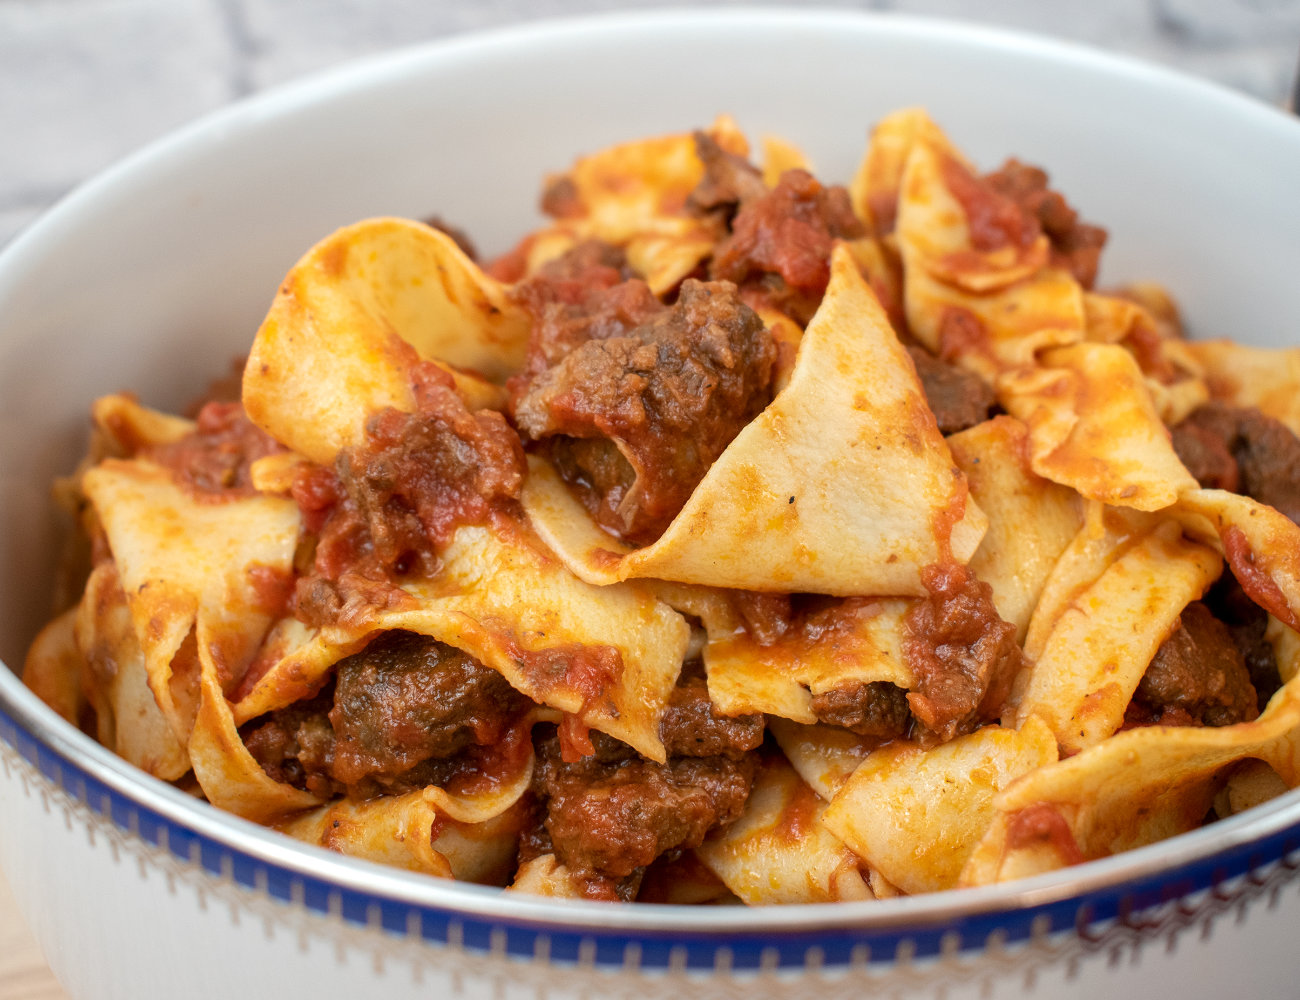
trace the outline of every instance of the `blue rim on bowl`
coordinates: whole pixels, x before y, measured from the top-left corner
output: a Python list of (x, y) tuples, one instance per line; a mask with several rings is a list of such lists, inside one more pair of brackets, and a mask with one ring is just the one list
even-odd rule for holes
[[(814, 951), (817, 965), (836, 966), (982, 950), (993, 940), (1009, 946), (1068, 930), (1085, 940), (1111, 926), (1136, 926), (1164, 904), (1196, 898), (1240, 899), (1291, 879), (1300, 862), (1300, 791), (1169, 841), (1016, 883), (892, 900), (753, 909), (603, 904), (545, 900), (395, 871), (310, 847), (216, 810), (136, 770), (57, 717), (6, 670), (0, 670), (0, 741), (66, 795), (143, 841), (237, 885), (356, 924), (528, 959), (544, 951), (551, 961), (624, 967), (633, 949), (641, 969), (806, 968)], [(146, 169), (193, 152), (242, 128), (255, 127), (358, 86), (374, 86), (429, 59), (464, 58), (485, 50), (508, 50), (538, 33), (584, 33), (597, 46), (602, 32), (690, 17), (697, 26), (821, 24), (821, 28), (860, 26), (869, 20), (860, 14), (765, 9), (628, 15), (546, 24), (445, 41), (373, 59), (246, 100), (156, 143), (79, 189), (0, 253), (0, 301), (23, 281), (24, 257), (44, 255), (77, 224), (78, 213)], [(1286, 133), (1300, 164), (1300, 124), (1247, 98), (1120, 57), (1007, 32), (892, 17), (872, 20), (873, 30), (973, 40), (987, 51), (1097, 66), (1128, 80), (1175, 81), (1197, 98)]]

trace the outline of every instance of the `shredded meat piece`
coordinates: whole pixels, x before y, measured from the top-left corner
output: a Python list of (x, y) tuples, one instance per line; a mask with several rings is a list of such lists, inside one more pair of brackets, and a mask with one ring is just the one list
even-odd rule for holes
[(427, 759), (450, 757), (470, 744), (485, 745), (498, 741), (515, 718), (528, 708), (528, 700), (513, 689), (499, 673), (454, 648), (413, 632), (387, 631), (362, 650), (338, 663), (335, 702), (329, 717), (339, 741), (334, 756), (334, 775), (349, 786), (371, 776), (394, 777)]
[(335, 735), (327, 716), (333, 697), (333, 688), (330, 684), (316, 696), (247, 723), (240, 734), (245, 746), (267, 775), (273, 779), (324, 797), (340, 793), (345, 789), (333, 776)]
[[(302, 510), (308, 530), (319, 533), (312, 572), (299, 582), (298, 615), (313, 624), (325, 624), (347, 601), (327, 597), (340, 580), (361, 578), (382, 583), (415, 571), (426, 576), (437, 570), (437, 552), (462, 524), (484, 523), (495, 509), (516, 499), (523, 484), (525, 465), (521, 443), (502, 415), (494, 411), (470, 412), (454, 388), (450, 376), (435, 366), (426, 366), (417, 393), (419, 408), (414, 414), (387, 408), (370, 417), (364, 445), (341, 452), (332, 471), (308, 465), (297, 474), (292, 493)], [(373, 595), (380, 606), (401, 595)], [(366, 588), (353, 586), (352, 594), (368, 596)]]
[(248, 419), (240, 402), (212, 402), (205, 403), (198, 412), (195, 430), (177, 441), (149, 446), (141, 451), (140, 455), (169, 469), (184, 488), (199, 500), (218, 501), (256, 495), (250, 472), (252, 462), (286, 449)]
[(1300, 440), (1286, 425), (1254, 408), (1235, 407), (1222, 402), (1210, 402), (1199, 407), (1172, 430), (1173, 445), (1180, 458), (1202, 486), (1240, 492), (1275, 508), (1294, 521), (1300, 522)]
[(1068, 269), (1085, 288), (1091, 289), (1095, 282), (1101, 253), (1107, 238), (1106, 229), (1082, 222), (1077, 213), (1059, 193), (1048, 188), (1048, 175), (1040, 168), (1009, 159), (1000, 169), (984, 176), (983, 180), (997, 192), (1013, 200), (1036, 221), (1051, 243), (1053, 264)]
[(1265, 705), (1281, 685), (1274, 646), (1265, 637), (1269, 615), (1251, 599), (1233, 574), (1225, 571), (1202, 599), (1214, 616), (1225, 624), (1247, 668), (1251, 684), (1255, 688), (1260, 706)]
[(513, 385), (515, 422), (529, 441), (547, 440), (558, 467), (605, 529), (637, 545), (657, 539), (726, 445), (769, 402), (776, 349), (769, 330), (738, 297), (734, 285), (686, 280), (676, 304), (621, 335), (584, 341), (543, 373)]
[(589, 340), (623, 336), (665, 308), (642, 281), (634, 278), (621, 249), (599, 241), (587, 240), (542, 266), (537, 273), (518, 285), (511, 295), (530, 312), (533, 319), (524, 373), (511, 382), (511, 386), (526, 385), (529, 378), (560, 362), (569, 352)]
[(996, 403), (996, 397), (992, 389), (978, 376), (936, 357), (921, 347), (909, 347), (908, 351), (912, 359), (928, 403), (936, 419), (940, 432), (945, 435), (956, 433), (987, 420)]
[(1214, 430), (1194, 418), (1194, 413), (1171, 430), (1172, 442), (1177, 455), (1189, 472), (1203, 488), (1221, 489), (1236, 493), (1241, 490), (1239, 466), (1228, 446), (1227, 441)]
[(740, 614), (746, 630), (760, 645), (770, 646), (796, 625), (796, 616), (791, 595), (785, 594), (735, 590), (728, 594), (732, 607)]
[(1183, 611), (1174, 630), (1156, 652), (1134, 695), (1128, 721), (1145, 716), (1153, 723), (1222, 726), (1252, 720), (1258, 715), (1257, 695), (1244, 660), (1226, 626), (1215, 618), (1207, 606), (1199, 601), (1191, 604)]
[(574, 218), (582, 216), (585, 212), (576, 184), (568, 175), (557, 175), (547, 179), (541, 198), (540, 207), (544, 213), (554, 218)]
[(711, 830), (727, 825), (739, 817), (751, 789), (755, 767), (752, 755), (737, 759), (721, 756), (671, 758), (663, 766), (636, 756), (608, 762), (591, 755), (571, 764), (563, 761), (557, 736), (539, 738), (536, 786), (546, 803), (545, 825), (557, 857), (576, 873), (620, 879), (633, 875), (670, 849), (697, 847)]
[(812, 709), (818, 721), (845, 728), (859, 735), (886, 740), (902, 738), (907, 734), (911, 720), (906, 690), (888, 682), (841, 685), (813, 696)]
[(998, 716), (1023, 657), (1012, 625), (1001, 618), (993, 605), (991, 588), (959, 564), (929, 566), (922, 570), (922, 580), (930, 595), (909, 608), (904, 620), (904, 654), (916, 678), (916, 689), (907, 697), (914, 716), (943, 741), (972, 730)]
[(660, 734), (669, 757), (704, 757), (719, 756), (739, 758), (762, 745), (765, 729), (764, 717), (757, 713), (731, 717), (718, 714), (709, 697), (705, 679), (701, 674), (682, 678), (672, 693), (660, 726)]
[(495, 671), (455, 649), (414, 633), (390, 630), (336, 666), (336, 678), (315, 697), (249, 722), (240, 733), (252, 756), (272, 778), (327, 796), (346, 792), (360, 798), (376, 794), (396, 794), (430, 785), (492, 783), (500, 773), (513, 771), (518, 742), (527, 751), (527, 734), (516, 731), (532, 702), (519, 694)]
[(708, 134), (698, 131), (694, 135), (696, 153), (706, 169), (704, 177), (688, 198), (686, 207), (696, 214), (707, 217), (713, 215), (720, 216), (724, 224), (729, 225), (740, 205), (760, 199), (767, 194), (767, 189), (758, 170), (745, 159), (725, 150)]
[(741, 205), (732, 222), (732, 233), (716, 246), (710, 269), (711, 277), (741, 284), (759, 282), (768, 285), (769, 299), (804, 325), (812, 316), (828, 284), (830, 253), (835, 239), (852, 239), (862, 236), (866, 230), (853, 213), (846, 190), (840, 186), (825, 187), (804, 170), (791, 170), (784, 173), (775, 188)]

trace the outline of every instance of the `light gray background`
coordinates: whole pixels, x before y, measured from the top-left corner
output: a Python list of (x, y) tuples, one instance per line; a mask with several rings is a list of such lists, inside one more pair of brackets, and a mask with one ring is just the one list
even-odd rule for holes
[[(452, 34), (539, 19), (640, 7), (681, 6), (646, 0), (299, 0), (0, 0), (0, 246), (80, 181), (152, 139), (208, 111), (266, 87), (362, 55)], [(823, 0), (822, 6), (892, 11), (1027, 29), (1165, 63), (1274, 103), (1282, 103), (1293, 84), (1300, 50), (1300, 0), (837, 0)]]

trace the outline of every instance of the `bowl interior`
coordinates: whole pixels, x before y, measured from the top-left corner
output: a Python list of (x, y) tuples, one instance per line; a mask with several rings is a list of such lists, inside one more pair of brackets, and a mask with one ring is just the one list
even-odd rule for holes
[(1300, 324), (1293, 239), (1300, 230), (1300, 125), (1279, 112), (1201, 82), (1070, 46), (937, 22), (825, 12), (766, 10), (632, 15), (514, 30), (389, 55), (267, 94), (219, 113), (146, 150), (77, 191), (0, 254), (0, 514), (0, 657), (18, 669), (28, 643), (47, 615), (58, 527), (48, 499), (51, 477), (70, 471), (84, 444), (89, 402), (99, 394), (131, 388), (149, 405), (179, 408), (246, 350), (284, 272), (308, 246), (339, 225), (377, 214), (441, 217), (465, 229), (486, 253), (504, 250), (539, 221), (536, 205), (543, 175), (611, 142), (704, 125), (721, 112), (733, 115), (752, 140), (775, 133), (806, 149), (823, 181), (848, 181), (874, 121), (898, 107), (922, 104), (976, 162), (990, 170), (1010, 154), (1044, 167), (1086, 219), (1110, 228), (1102, 284), (1150, 278), (1171, 288), (1194, 332), (1268, 345), (1295, 343)]

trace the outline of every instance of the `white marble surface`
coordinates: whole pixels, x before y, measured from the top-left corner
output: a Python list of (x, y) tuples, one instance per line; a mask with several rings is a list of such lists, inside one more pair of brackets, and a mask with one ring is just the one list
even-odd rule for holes
[[(0, 0), (0, 246), (80, 181), (152, 139), (201, 114), (260, 89), (360, 55), (452, 34), (531, 20), (638, 7), (669, 6), (656, 0), (629, 3), (616, 0)], [(823, 5), (945, 17), (1031, 30), (1169, 64), (1280, 104), (1293, 84), (1300, 47), (1300, 0), (823, 0)]]

